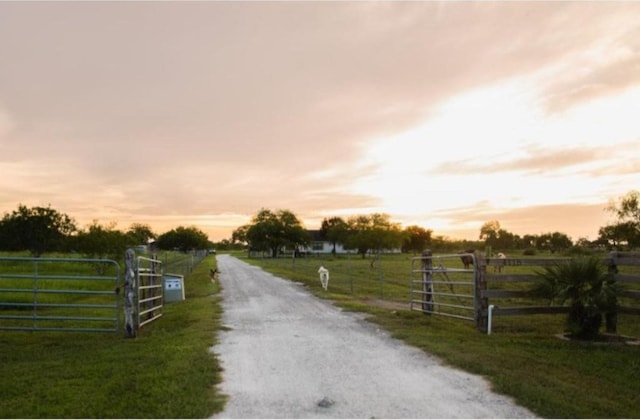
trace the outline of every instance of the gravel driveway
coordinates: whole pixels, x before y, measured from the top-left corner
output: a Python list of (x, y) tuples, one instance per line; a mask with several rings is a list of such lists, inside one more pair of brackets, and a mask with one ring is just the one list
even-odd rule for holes
[(219, 255), (217, 259), (223, 291), (223, 324), (232, 330), (219, 333), (219, 344), (212, 349), (219, 356), (224, 370), (221, 391), (230, 396), (224, 411), (214, 418), (514, 418), (535, 417), (531, 412), (515, 404), (508, 398), (491, 392), (488, 383), (481, 378), (443, 365), (440, 360), (389, 336), (374, 325), (365, 321), (360, 314), (344, 312), (329, 302), (314, 297), (300, 285), (274, 276), (228, 255)]

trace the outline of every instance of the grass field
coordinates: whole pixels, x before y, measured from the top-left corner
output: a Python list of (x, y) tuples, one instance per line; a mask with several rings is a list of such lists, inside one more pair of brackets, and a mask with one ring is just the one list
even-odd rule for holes
[[(387, 329), (393, 336), (425, 351), (439, 356), (448, 363), (473, 373), (481, 374), (491, 382), (495, 390), (510, 396), (542, 417), (563, 418), (640, 418), (640, 346), (571, 342), (556, 337), (564, 331), (564, 315), (543, 315), (502, 317), (495, 319), (492, 335), (479, 333), (472, 322), (437, 316), (426, 316), (420, 312), (409, 310), (411, 260), (407, 255), (384, 256), (371, 267), (370, 260), (354, 256), (334, 258), (330, 257), (297, 259), (246, 259), (244, 260), (286, 278), (303, 283), (316, 295), (329, 299), (347, 310), (366, 312), (370, 315), (369, 320)], [(619, 333), (640, 338), (640, 320), (639, 316), (621, 315), (618, 324)], [(321, 286), (317, 269), (322, 265), (330, 270), (329, 288), (326, 292)], [(523, 267), (509, 267), (509, 271), (532, 269)]]
[(210, 349), (215, 341), (215, 331), (220, 328), (220, 311), (217, 294), (218, 286), (211, 283), (207, 271), (216, 265), (214, 257), (206, 257), (185, 280), (186, 300), (167, 304), (162, 317), (141, 329), (136, 339), (125, 339), (123, 333), (22, 332), (0, 331), (0, 418), (203, 418), (221, 410), (225, 398), (218, 394), (215, 387), (220, 380), (220, 368)]
[[(497, 391), (509, 395), (541, 417), (566, 418), (640, 418), (640, 346), (568, 342), (555, 337), (564, 330), (562, 314), (496, 318), (492, 335), (479, 334), (472, 322), (423, 314), (409, 309), (411, 255), (384, 256), (372, 266), (370, 260), (354, 256), (349, 258), (249, 259), (237, 254), (242, 258), (282, 277), (304, 283), (311, 292), (348, 310), (366, 312), (371, 321), (390, 331), (393, 336), (425, 351), (439, 356), (447, 363), (486, 377)], [(210, 283), (208, 270), (216, 265), (214, 257), (208, 256), (185, 279), (186, 300), (166, 305), (163, 317), (142, 328), (136, 339), (124, 339), (123, 334), (95, 333), (0, 332), (0, 418), (204, 418), (222, 410), (226, 398), (215, 388), (221, 379), (220, 365), (210, 350), (217, 333), (222, 327), (218, 284)], [(636, 316), (620, 316), (619, 329), (622, 334), (640, 336), (640, 319)], [(322, 289), (317, 271), (321, 264), (331, 270), (328, 291)]]

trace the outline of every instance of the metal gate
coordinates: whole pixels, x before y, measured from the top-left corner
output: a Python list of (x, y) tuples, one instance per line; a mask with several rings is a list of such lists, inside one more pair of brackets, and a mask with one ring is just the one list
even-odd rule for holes
[(124, 299), (125, 337), (131, 338), (136, 337), (139, 328), (161, 317), (163, 313), (163, 304), (164, 296), (162, 262), (154, 258), (136, 257), (134, 249), (129, 248), (125, 253)]
[(476, 321), (478, 303), (476, 297), (476, 256), (470, 253), (433, 256), (430, 251), (425, 251), (421, 257), (412, 258), (411, 275), (411, 310), (419, 310), (426, 314), (433, 314), (472, 321)]
[(154, 258), (137, 257), (136, 283), (137, 287), (137, 327), (139, 328), (157, 319), (162, 316), (163, 302), (163, 286), (162, 282), (163, 278), (162, 266), (162, 262)]
[(116, 261), (104, 259), (44, 258), (12, 257), (0, 257), (0, 330), (65, 331), (117, 332), (120, 324), (121, 305), (117, 290), (120, 280), (120, 267)]

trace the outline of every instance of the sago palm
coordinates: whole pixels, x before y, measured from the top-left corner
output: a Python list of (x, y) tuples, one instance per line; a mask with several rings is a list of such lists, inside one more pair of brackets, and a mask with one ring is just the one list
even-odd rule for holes
[(551, 305), (555, 300), (560, 304), (568, 303), (570, 309), (567, 317), (566, 328), (569, 335), (582, 339), (594, 339), (598, 336), (603, 314), (615, 311), (619, 289), (606, 267), (597, 257), (580, 257), (551, 266), (544, 267), (544, 271), (538, 273), (540, 279), (537, 283), (535, 289), (538, 295), (549, 299)]

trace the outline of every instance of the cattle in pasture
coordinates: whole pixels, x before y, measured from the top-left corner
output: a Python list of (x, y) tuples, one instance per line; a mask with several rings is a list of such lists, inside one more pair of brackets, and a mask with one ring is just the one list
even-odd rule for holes
[(497, 260), (494, 266), (494, 272), (502, 272), (503, 268), (504, 267), (506, 262), (505, 263), (506, 258), (507, 258), (505, 254), (501, 252), (500, 252), (495, 255), (495, 259)]
[(472, 254), (476, 251), (472, 249), (468, 250), (466, 250), (463, 252), (458, 253), (461, 254), (460, 257), (465, 269), (469, 269), (472, 264), (473, 266), (474, 260), (474, 259), (472, 255), (465, 255), (468, 254)]

